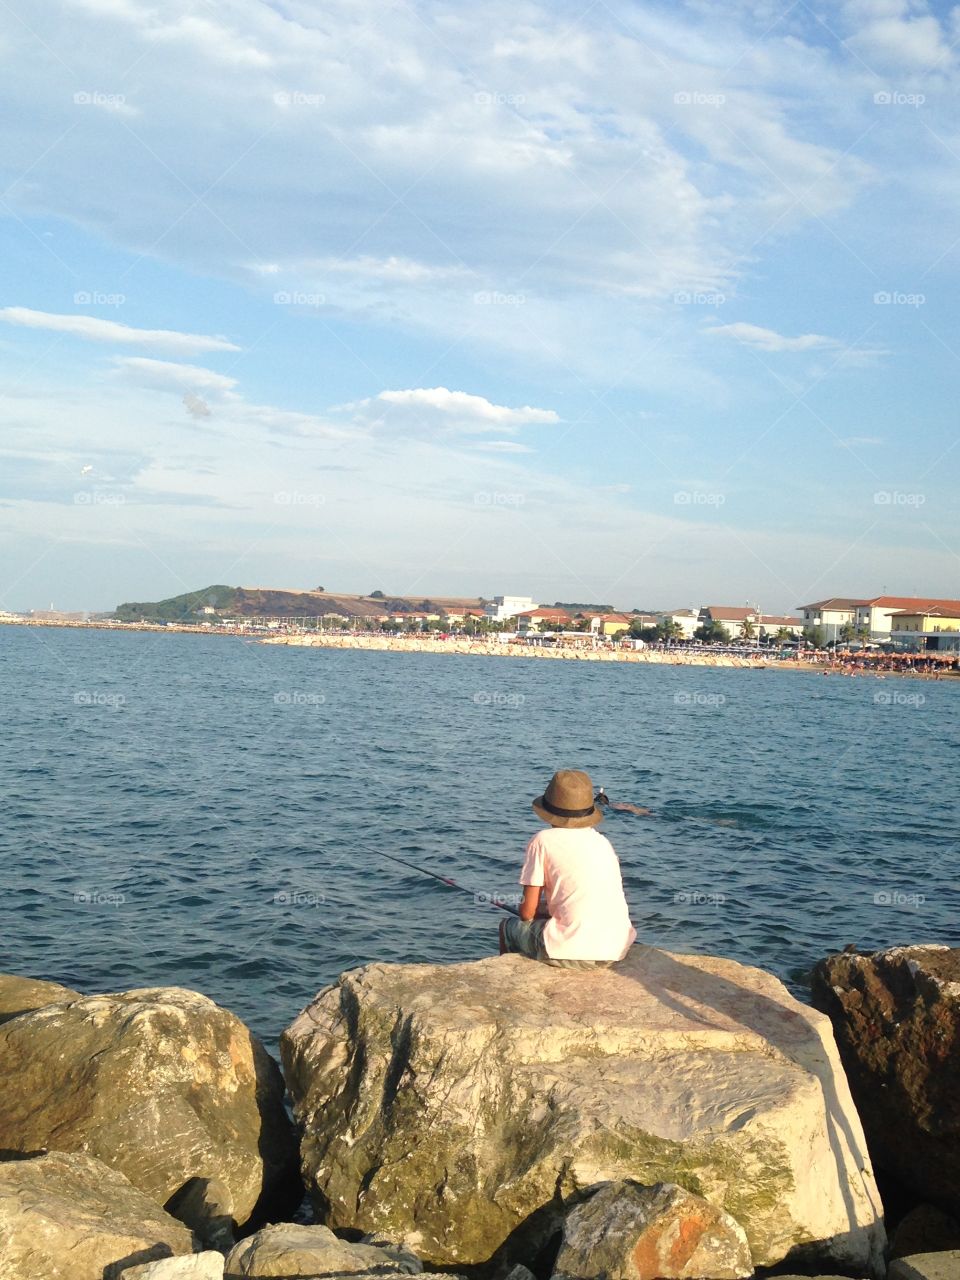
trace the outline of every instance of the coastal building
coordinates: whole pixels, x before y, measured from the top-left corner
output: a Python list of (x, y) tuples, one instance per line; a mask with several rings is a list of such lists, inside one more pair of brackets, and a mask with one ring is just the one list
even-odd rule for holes
[(891, 616), (891, 638), (919, 649), (948, 652), (960, 652), (960, 603), (949, 609), (935, 606), (925, 609), (895, 611)]
[(680, 628), (679, 639), (691, 640), (700, 623), (699, 613), (691, 609), (676, 609), (678, 610), (660, 612), (655, 615), (653, 625), (664, 623), (671, 623)]
[(698, 616), (698, 626), (718, 623), (724, 626), (730, 634), (731, 639), (736, 639), (742, 636), (745, 625), (749, 624), (756, 633), (759, 614), (755, 608), (750, 606), (740, 607), (720, 605), (707, 605), (700, 608)]
[(839, 639), (842, 630), (851, 626), (862, 638), (882, 641), (890, 638), (893, 630), (891, 620), (894, 615), (906, 613), (916, 615), (925, 611), (942, 610), (945, 617), (960, 609), (960, 601), (935, 598), (902, 597), (883, 595), (867, 599), (831, 598), (801, 606), (805, 626), (823, 628), (828, 642)]
[(594, 615), (589, 618), (589, 627), (592, 634), (607, 637), (611, 637), (622, 631), (628, 630), (637, 615), (618, 613), (609, 613), (607, 614)]
[(569, 612), (562, 609), (543, 607), (523, 612), (516, 615), (518, 633), (548, 629), (556, 630), (565, 627), (570, 626), (573, 620)]
[(539, 606), (537, 601), (529, 597), (511, 596), (496, 596), (491, 603), (487, 605), (484, 611), (486, 617), (492, 621), (502, 622), (535, 609)]
[(759, 618), (759, 633), (761, 637), (775, 636), (778, 632), (787, 631), (794, 637), (798, 637), (802, 635), (804, 628), (804, 623), (802, 618), (790, 615), (775, 615), (761, 614)]

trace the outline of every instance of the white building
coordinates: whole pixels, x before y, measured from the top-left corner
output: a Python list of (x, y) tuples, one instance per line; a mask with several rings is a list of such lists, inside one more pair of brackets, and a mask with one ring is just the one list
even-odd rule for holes
[(493, 621), (501, 622), (514, 617), (522, 613), (528, 613), (537, 608), (538, 602), (528, 597), (510, 596), (496, 596), (491, 604), (487, 605), (484, 612), (487, 618)]
[(672, 611), (658, 612), (655, 616), (657, 624), (670, 622), (675, 624), (680, 628), (681, 634), (679, 638), (686, 640), (691, 640), (700, 623), (699, 615), (697, 611), (690, 609), (680, 609)]

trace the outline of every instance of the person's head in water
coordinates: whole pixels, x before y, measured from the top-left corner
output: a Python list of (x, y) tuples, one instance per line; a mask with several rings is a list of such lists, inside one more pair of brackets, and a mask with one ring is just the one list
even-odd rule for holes
[(610, 804), (609, 798), (606, 793), (604, 787), (600, 786), (595, 799), (595, 805), (599, 807), (606, 806)]
[(595, 804), (593, 785), (587, 773), (575, 770), (560, 770), (553, 775), (543, 794), (532, 802), (533, 810), (550, 826), (562, 828), (585, 828), (595, 826), (603, 820), (603, 810)]

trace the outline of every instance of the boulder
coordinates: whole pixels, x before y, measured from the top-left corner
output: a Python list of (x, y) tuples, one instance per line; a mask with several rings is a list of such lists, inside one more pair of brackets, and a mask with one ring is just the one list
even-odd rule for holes
[(22, 1013), (31, 1011), (49, 1004), (82, 998), (79, 993), (57, 983), (9, 974), (0, 974), (0, 1024)]
[(869, 1158), (826, 1017), (794, 1000), (773, 975), (720, 958), (685, 956), (637, 947), (615, 968), (588, 972), (557, 969), (513, 955), (448, 966), (375, 964), (344, 975), (304, 1010), (282, 1037), (282, 1054), (297, 1116), (303, 1125), (302, 1168), (320, 1216), (332, 1226), (377, 1231), (406, 1243), (432, 1266), (531, 1261), (560, 1229), (565, 1211), (598, 1182), (629, 1178), (645, 1184), (673, 1181), (728, 1212), (745, 1229), (755, 1266), (777, 1264), (786, 1257), (842, 1263), (844, 1269), (880, 1272), (885, 1236)]
[(960, 1215), (960, 950), (937, 946), (910, 946), (865, 955), (843, 954), (827, 958), (815, 968), (812, 986), (814, 1004), (829, 1015), (876, 1167), (887, 1170), (918, 1198)]
[(194, 1241), (191, 1232), (130, 1183), (125, 1176), (86, 1154), (53, 1152), (40, 1156), (0, 1163), (0, 1277), (12, 1280), (113, 1280), (134, 1264), (193, 1251)]
[(224, 1272), (224, 1255), (217, 1251), (205, 1251), (191, 1255), (170, 1258), (134, 1266), (123, 1271), (121, 1280), (223, 1280)]
[(929, 1253), (897, 1259), (890, 1264), (887, 1280), (957, 1280), (960, 1275), (960, 1251), (952, 1251), (937, 1253)]
[(192, 1179), (215, 1180), (226, 1189), (231, 1216), (240, 1226), (286, 1190), (293, 1205), (300, 1199), (295, 1173), (297, 1148), (294, 1132), (284, 1108), (284, 1084), (277, 1065), (240, 1019), (200, 994), (174, 987), (80, 998), (23, 1013), (0, 1026), (0, 1075), (6, 1083), (0, 1097), (0, 1147), (27, 1153), (48, 1147), (64, 1151), (85, 1150), (126, 1175), (133, 1184), (163, 1206)]
[(587, 1200), (573, 1208), (564, 1223), (562, 1244), (554, 1268), (554, 1280), (643, 1280), (745, 1280), (755, 1273), (745, 1232), (730, 1215), (677, 1185), (661, 1183), (649, 1188), (628, 1180), (604, 1184)]
[(893, 1259), (910, 1255), (960, 1250), (960, 1223), (934, 1206), (920, 1204), (906, 1214), (897, 1225), (890, 1242), (889, 1257)]
[(423, 1266), (413, 1253), (395, 1246), (347, 1242), (338, 1238), (326, 1226), (280, 1223), (262, 1229), (235, 1246), (226, 1258), (225, 1274), (231, 1280), (235, 1277), (308, 1277), (348, 1274), (377, 1273), (383, 1275), (408, 1275), (422, 1272)]

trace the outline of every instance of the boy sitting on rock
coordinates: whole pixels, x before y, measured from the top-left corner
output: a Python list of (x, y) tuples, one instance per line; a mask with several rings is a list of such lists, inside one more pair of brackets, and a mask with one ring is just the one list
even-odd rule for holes
[(636, 937), (624, 895), (618, 858), (609, 840), (594, 829), (603, 820), (603, 812), (595, 803), (591, 778), (582, 771), (562, 770), (555, 773), (543, 795), (532, 801), (533, 810), (550, 825), (530, 839), (520, 877), (524, 891), (518, 918), (510, 916), (500, 924), (500, 953), (515, 952), (554, 966), (581, 969), (608, 966), (623, 958)]

